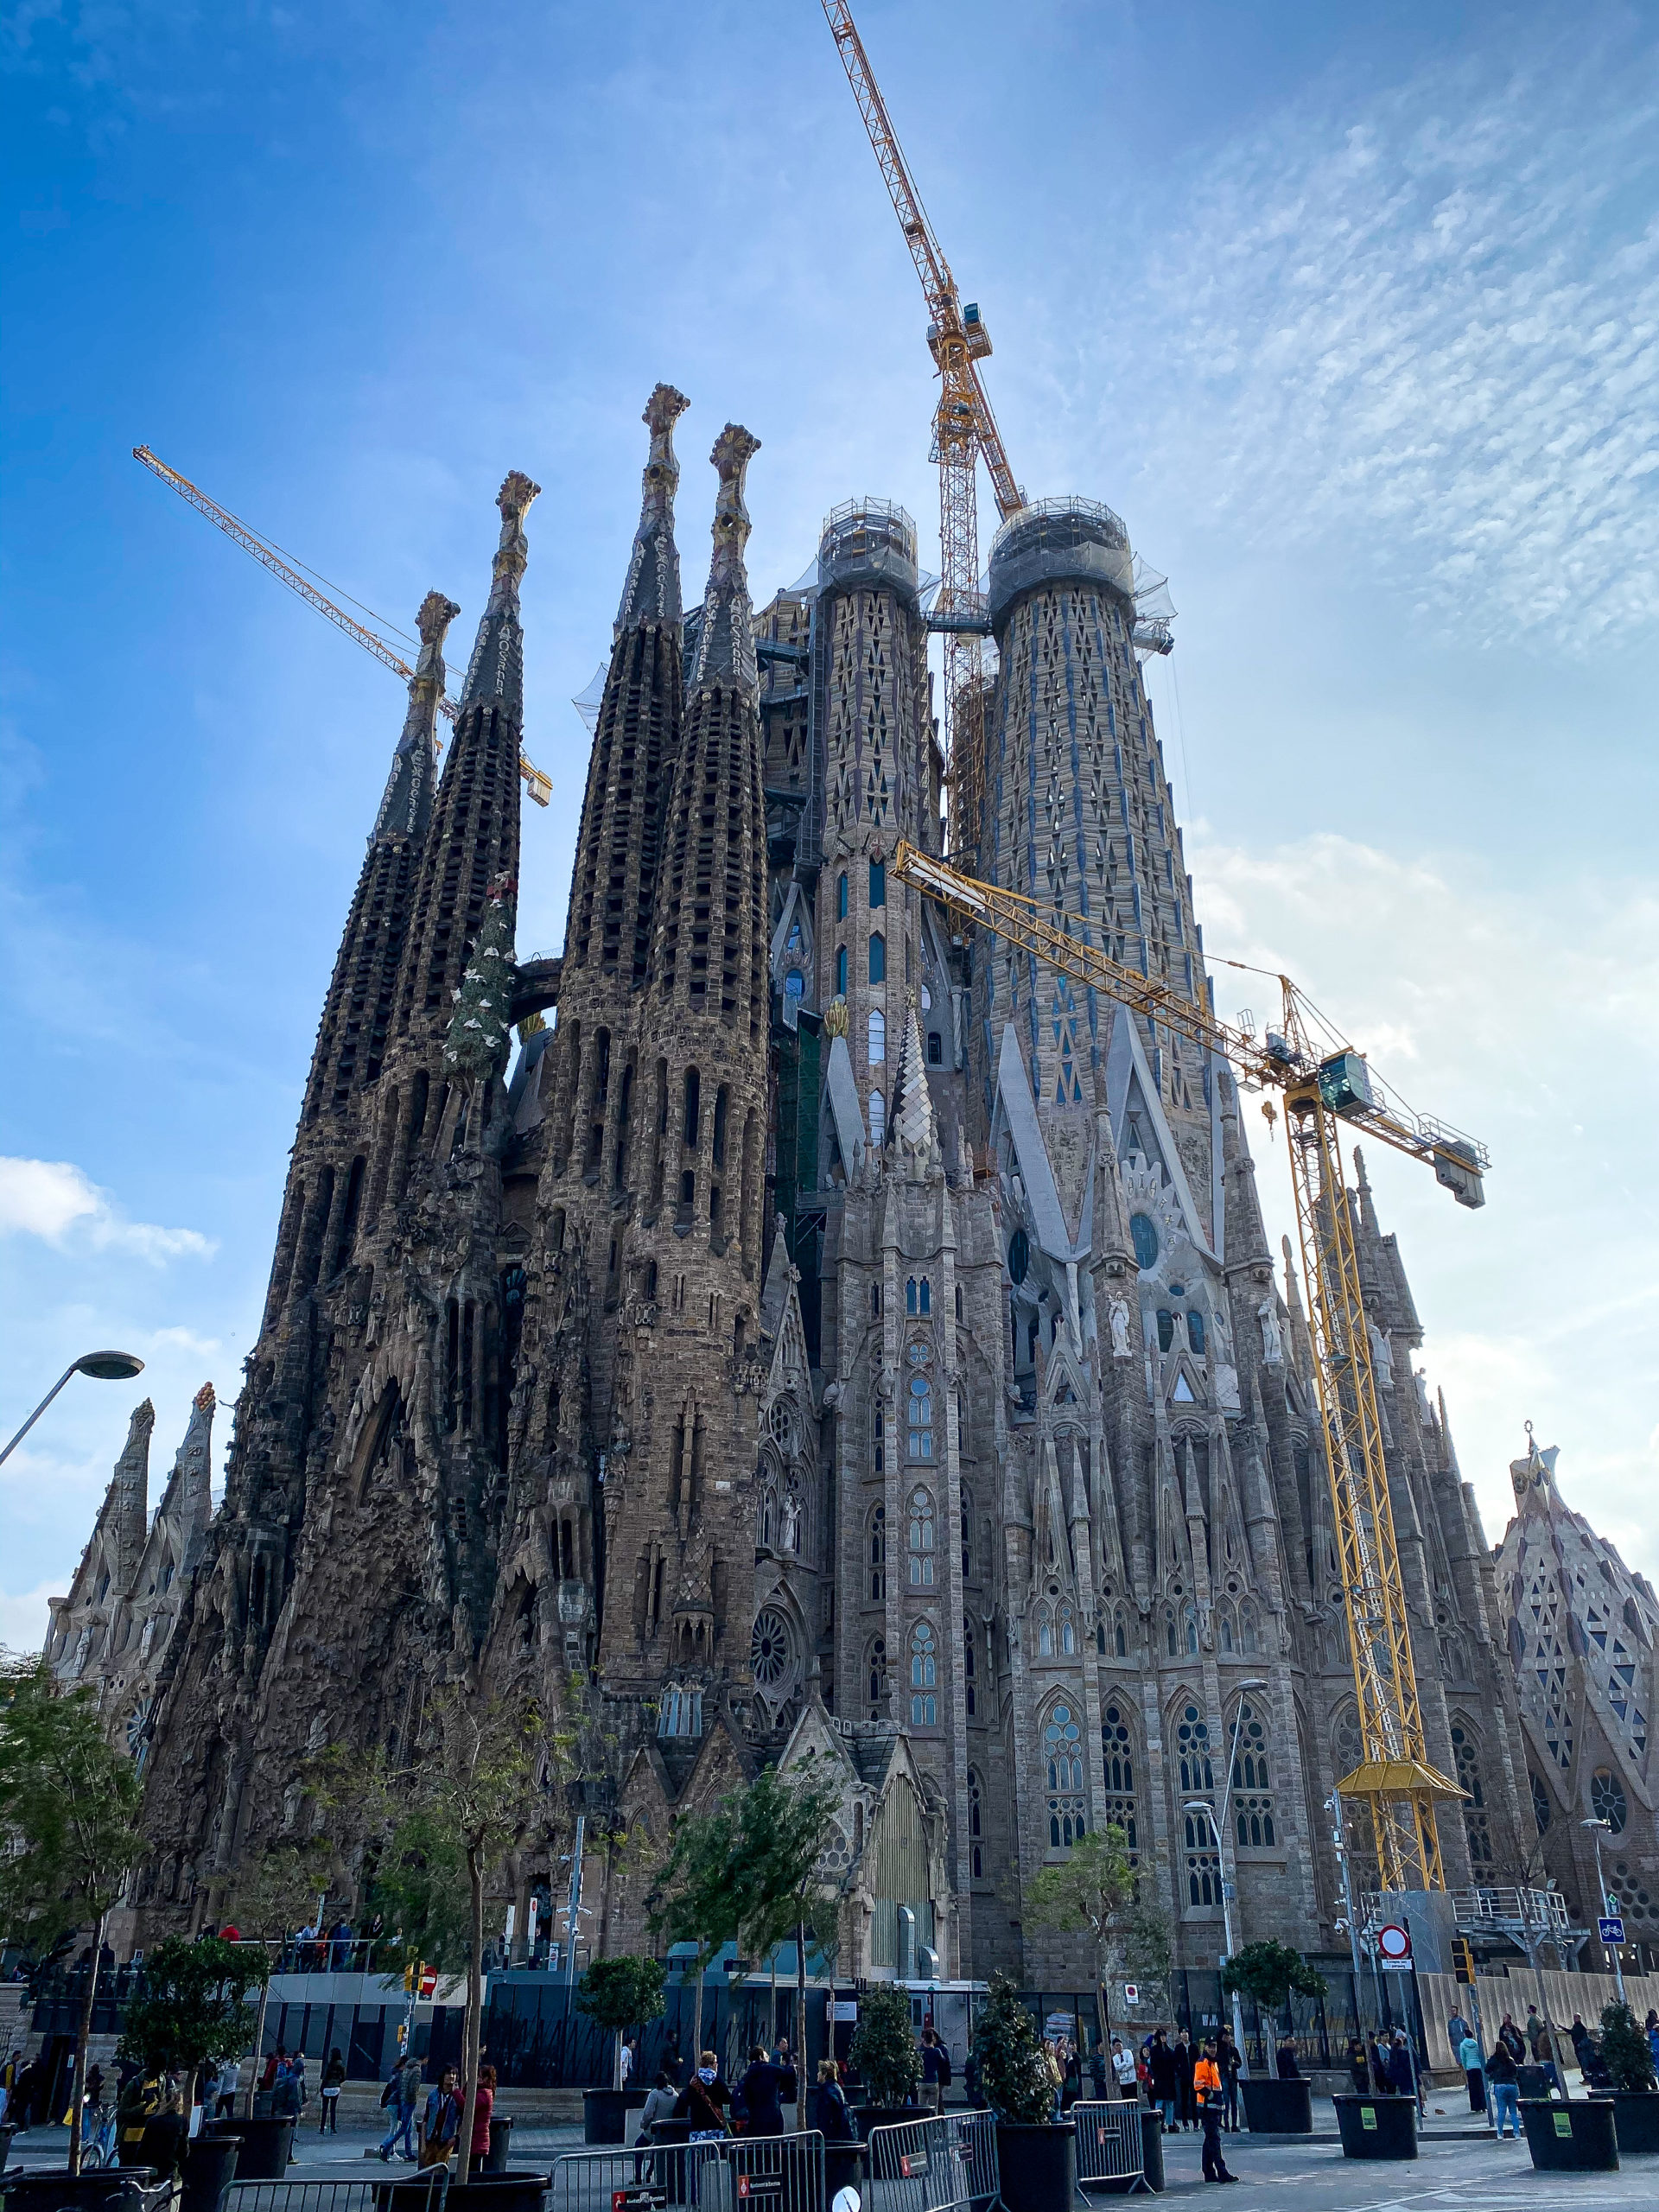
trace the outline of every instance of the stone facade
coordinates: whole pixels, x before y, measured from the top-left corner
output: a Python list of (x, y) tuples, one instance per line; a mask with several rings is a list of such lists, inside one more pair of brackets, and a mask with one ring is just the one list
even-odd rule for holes
[[(957, 927), (891, 874), (899, 840), (939, 851), (944, 793), (913, 524), (876, 499), (833, 511), (809, 575), (755, 613), (744, 568), (748, 432), (721, 432), (709, 586), (687, 613), (673, 532), (680, 393), (660, 385), (648, 404), (645, 488), (594, 728), (563, 958), (506, 972), (517, 861), (522, 521), (535, 487), (509, 477), (493, 584), (441, 781), (431, 772), (448, 600), (429, 597), (409, 714), (326, 1005), (221, 1511), (204, 1536), (156, 1720), (141, 1904), (155, 1921), (200, 1919), (243, 1856), (305, 1819), (303, 1761), (321, 1743), (408, 1746), (429, 1680), (529, 1685), (580, 1729), (602, 1943), (643, 1942), (647, 1842), (768, 1759), (831, 1761), (845, 1799), (829, 1861), (843, 1895), (842, 1970), (982, 1977), (994, 1965), (1068, 1986), (1070, 1947), (1025, 1926), (1021, 1901), (1037, 1870), (1108, 1819), (1123, 1824), (1184, 1965), (1214, 1964), (1223, 1879), (1236, 1884), (1243, 1935), (1341, 1948), (1325, 1799), (1359, 1757), (1308, 1333), (1294, 1271), (1267, 1244), (1235, 1084), (1223, 1062)], [(1122, 523), (1092, 502), (1026, 509), (998, 534), (988, 577), (999, 668), (984, 719), (981, 812), (952, 830), (988, 874), (1169, 988), (1201, 1002), (1207, 988), (1179, 825), (1137, 660), (1134, 562)], [(1411, 1366), (1422, 1336), (1394, 1239), (1381, 1230), (1361, 1166), (1353, 1204), (1431, 1761), (1481, 1785), (1443, 1824), (1449, 1878), (1512, 1878), (1537, 1835), (1499, 1582), (1446, 1425)], [(510, 1877), (522, 1902), (551, 1872), (527, 1859)], [(522, 1042), (507, 1077), (505, 1012)]]

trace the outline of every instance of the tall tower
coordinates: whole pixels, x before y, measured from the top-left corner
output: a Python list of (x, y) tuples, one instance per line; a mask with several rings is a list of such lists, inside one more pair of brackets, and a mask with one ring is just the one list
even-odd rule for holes
[(742, 499), (747, 467), (760, 442), (728, 423), (710, 455), (720, 478), (711, 560), (670, 793), (639, 1052), (647, 1109), (641, 1121), (639, 1211), (626, 1236), (626, 1320), (619, 1332), (611, 1446), (604, 1471), (607, 1599), (601, 1644), (602, 1672), (613, 1695), (670, 1683), (689, 1697), (747, 1706), (754, 1553), (755, 1365), (760, 1312), (767, 1033), (765, 806), (753, 619), (743, 556), (751, 523)]
[(154, 1854), (137, 1885), (140, 1913), (160, 1923), (198, 1917), (221, 1891), (238, 1860), (304, 1821), (305, 1758), (331, 1739), (391, 1751), (410, 1741), (428, 1671), (473, 1668), (488, 1625), (505, 1488), (523, 1270), (502, 1264), (502, 1160), (512, 1141), (498, 1066), (446, 1057), (445, 1043), (487, 912), (504, 973), (517, 855), (523, 650), (517, 593), (527, 556), (522, 521), (537, 487), (516, 472), (503, 485), (493, 578), (441, 783), (432, 791), (434, 721), (443, 684), (442, 639), (454, 607), (435, 593), (421, 609), (423, 646), (404, 727), (331, 983), (293, 1159), (265, 1314), (239, 1404), (224, 1506), (213, 1524), (159, 1684), (145, 1818)]

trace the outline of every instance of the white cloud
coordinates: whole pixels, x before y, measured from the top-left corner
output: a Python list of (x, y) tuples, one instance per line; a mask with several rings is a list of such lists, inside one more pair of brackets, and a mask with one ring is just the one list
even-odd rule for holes
[[(1384, 1230), (1395, 1230), (1427, 1335), (1420, 1361), (1446, 1389), (1452, 1431), (1494, 1536), (1510, 1510), (1506, 1465), (1525, 1449), (1524, 1420), (1560, 1447), (1563, 1494), (1618, 1541), (1633, 1564), (1659, 1579), (1659, 1535), (1651, 1516), (1659, 1393), (1659, 1287), (1651, 1262), (1659, 1212), (1649, 1177), (1649, 1102), (1659, 1082), (1659, 1045), (1647, 1012), (1659, 992), (1659, 899), (1649, 885), (1560, 874), (1504, 880), (1463, 854), (1398, 857), (1333, 835), (1261, 852), (1220, 843), (1201, 828), (1188, 842), (1207, 950), (1290, 974), (1417, 1109), (1473, 1128), (1494, 1155), (1484, 1211), (1460, 1211), (1423, 1170), (1372, 1144), (1363, 1147)], [(1246, 1102), (1262, 1198), (1275, 1235), (1292, 1227), (1281, 1130), (1271, 1138)], [(1278, 1010), (1274, 985), (1216, 963), (1212, 970), (1223, 1013), (1250, 1004), (1259, 1021)]]
[(1103, 316), (1107, 353), (1134, 346), (1101, 416), (1122, 450), (1124, 413), (1140, 417), (1145, 467), (1254, 544), (1363, 534), (1361, 563), (1419, 594), (1418, 614), (1432, 630), (1483, 644), (1548, 629), (1567, 645), (1650, 622), (1659, 612), (1659, 223), (1651, 213), (1659, 174), (1659, 70), (1652, 48), (1619, 57), (1603, 48), (1533, 57), (1495, 85), (1487, 62), (1437, 70), (1379, 95), (1287, 106), (1262, 133), (1216, 157), (1170, 218), (1137, 299), (1115, 293)]
[(43, 1583), (29, 1592), (15, 1594), (0, 1593), (0, 1646), (14, 1653), (38, 1652), (43, 1645), (49, 1624), (48, 1597), (67, 1592), (67, 1581), (60, 1583)]
[(212, 1257), (217, 1243), (194, 1230), (168, 1228), (127, 1220), (104, 1192), (73, 1163), (0, 1156), (0, 1234), (34, 1236), (60, 1249), (69, 1249), (83, 1239), (95, 1249), (126, 1252), (156, 1265), (176, 1256)]

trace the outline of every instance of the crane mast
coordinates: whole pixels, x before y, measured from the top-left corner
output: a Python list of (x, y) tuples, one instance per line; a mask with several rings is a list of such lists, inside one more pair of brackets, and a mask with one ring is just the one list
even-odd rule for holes
[(927, 340), (940, 380), (931, 457), (939, 467), (941, 582), (931, 622), (944, 633), (948, 766), (952, 782), (951, 835), (956, 841), (977, 822), (983, 751), (985, 601), (980, 591), (976, 460), (984, 458), (1000, 516), (1005, 519), (1026, 503), (1015, 480), (976, 365), (992, 352), (990, 338), (976, 304), (963, 306), (952, 273), (921, 201), (847, 0), (822, 0), (828, 20), (924, 292), (930, 316)]
[[(133, 448), (133, 456), (321, 614), (407, 682), (413, 681), (414, 671), (386, 640), (345, 611), (231, 512), (221, 506), (189, 480), (162, 461), (145, 445)], [(530, 798), (543, 808), (550, 802), (551, 781), (520, 751), (519, 772)], [(452, 723), (459, 709), (447, 696), (439, 700), (439, 711)]]
[(903, 842), (892, 863), (894, 876), (1087, 988), (1103, 993), (1139, 1017), (1225, 1058), (1244, 1083), (1282, 1092), (1294, 1198), (1363, 1757), (1338, 1788), (1370, 1808), (1382, 1889), (1445, 1888), (1435, 1802), (1465, 1794), (1427, 1758), (1374, 1372), (1339, 1134), (1343, 1122), (1428, 1166), (1462, 1205), (1483, 1205), (1482, 1172), (1491, 1157), (1478, 1141), (1402, 1106), (1349, 1046), (1319, 1050), (1312, 1005), (1287, 976), (1280, 976), (1283, 1027), (1259, 1038), (1251, 1024), (1222, 1022), (1201, 1005), (1068, 933), (1020, 895), (979, 880)]

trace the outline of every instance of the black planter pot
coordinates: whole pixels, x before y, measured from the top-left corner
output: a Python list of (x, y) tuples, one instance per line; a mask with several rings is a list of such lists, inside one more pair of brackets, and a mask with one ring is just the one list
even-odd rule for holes
[(523, 2170), (496, 2174), (473, 2174), (465, 2184), (449, 2182), (444, 2202), (455, 2212), (543, 2212), (543, 2199), (554, 2179), (550, 2172)]
[(1057, 2123), (1019, 2125), (998, 2121), (996, 2126), (1001, 2194), (1006, 2212), (1069, 2212), (1076, 2199), (1076, 2131), (1072, 2126)]
[(1160, 2112), (1142, 2107), (1140, 2115), (1144, 2177), (1149, 2191), (1162, 2194), (1166, 2186), (1162, 2116)]
[(1538, 2171), (1617, 2171), (1620, 2162), (1613, 2101), (1522, 2099), (1519, 2107), (1533, 2164)]
[(1418, 2158), (1417, 2107), (1414, 2097), (1389, 2095), (1368, 2096), (1341, 2093), (1333, 2097), (1344, 2158), (1361, 2159), (1405, 2160)]
[(1238, 2086), (1243, 2106), (1246, 2129), (1252, 2133), (1282, 2134), (1312, 2134), (1312, 2084), (1306, 2079), (1284, 2080), (1265, 2075), (1241, 2077)]
[(236, 2137), (200, 2135), (188, 2144), (182, 2164), (180, 2212), (220, 2212), (232, 2181), (235, 2177), (242, 2145)]
[(588, 2089), (583, 2092), (584, 2123), (584, 2142), (589, 2145), (623, 2145), (626, 2136), (626, 2092), (617, 2089)]
[(145, 2191), (157, 2181), (154, 2168), (136, 2166), (104, 2169), (72, 2177), (62, 2172), (15, 2174), (8, 2182), (3, 2196), (7, 2212), (142, 2212), (146, 2201)]
[(868, 2142), (871, 2128), (913, 2122), (931, 2116), (917, 2105), (894, 2107), (867, 2104), (852, 2107), (853, 2122), (861, 2138)]
[(1621, 2155), (1659, 2152), (1659, 2090), (1630, 2092), (1625, 2091), (1592, 2093), (1592, 2102), (1609, 2101), (1613, 2105), (1618, 2149)]
[(372, 2198), (375, 2212), (431, 2212), (436, 2201), (429, 2176), (423, 2175), (372, 2183)]
[(206, 2125), (203, 2133), (211, 2139), (235, 2137), (240, 2143), (236, 2177), (238, 2181), (283, 2179), (286, 2176), (297, 2122), (290, 2117), (261, 2117), (217, 2120)]

